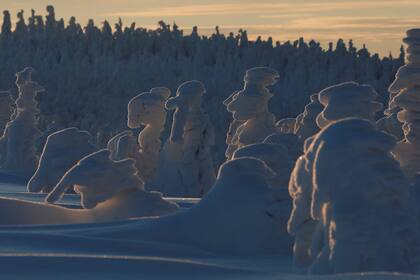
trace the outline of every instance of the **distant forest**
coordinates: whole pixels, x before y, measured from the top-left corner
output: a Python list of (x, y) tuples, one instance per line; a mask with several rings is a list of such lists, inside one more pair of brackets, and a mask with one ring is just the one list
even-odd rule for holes
[(240, 29), (237, 33), (221, 34), (217, 26), (212, 35), (200, 36), (197, 26), (187, 35), (175, 24), (169, 25), (161, 20), (154, 30), (137, 27), (135, 23), (126, 26), (120, 21), (112, 28), (107, 20), (97, 27), (92, 19), (84, 26), (80, 25), (73, 16), (66, 24), (65, 19), (57, 19), (53, 6), (47, 6), (47, 17), (37, 16), (34, 10), (27, 19), (22, 11), (18, 13), (16, 25), (12, 26), (11, 14), (4, 10), (0, 38), (0, 90), (10, 90), (15, 93), (14, 81), (16, 72), (27, 66), (31, 66), (36, 70), (33, 79), (45, 87), (46, 92), (39, 96), (40, 118), (40, 128), (49, 132), (69, 126), (75, 126), (90, 131), (96, 138), (99, 145), (103, 145), (110, 136), (126, 128), (126, 104), (131, 97), (156, 86), (166, 86), (175, 93), (177, 86), (184, 81), (195, 79), (202, 81), (207, 89), (205, 108), (209, 114), (217, 132), (216, 146), (213, 153), (217, 163), (223, 158), (225, 134), (231, 118), (222, 104), (222, 100), (243, 85), (243, 76), (247, 68), (258, 66), (269, 66), (280, 72), (280, 79), (273, 89), (276, 94), (271, 101), (271, 110), (278, 119), (297, 116), (309, 100), (309, 96), (328, 86), (350, 80), (370, 84), (378, 91), (380, 100), (386, 104), (388, 96), (387, 88), (393, 79), (397, 69), (404, 64), (404, 49), (395, 57), (390, 56), (382, 58), (369, 52), (365, 47), (358, 49), (351, 43), (338, 39), (336, 43), (330, 43), (328, 49), (323, 49), (317, 41), (308, 42), (301, 38), (295, 41), (274, 42), (272, 38), (249, 41), (246, 30)]

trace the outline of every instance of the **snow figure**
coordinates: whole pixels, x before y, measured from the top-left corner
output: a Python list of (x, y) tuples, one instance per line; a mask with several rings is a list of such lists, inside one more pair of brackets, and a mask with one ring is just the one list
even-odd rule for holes
[(380, 119), (377, 122), (377, 128), (392, 135), (398, 140), (402, 140), (404, 137), (404, 133), (402, 128), (402, 124), (398, 119), (398, 113), (402, 109), (396, 105), (393, 101), (393, 99), (397, 94), (399, 92), (390, 92), (389, 99), (389, 103), (388, 107), (384, 112), (385, 116)]
[(151, 88), (150, 92), (141, 93), (130, 100), (128, 104), (128, 120), (127, 124), (129, 128), (134, 130), (144, 126), (138, 137), (133, 136), (133, 131), (129, 130), (124, 131), (116, 135), (109, 140), (107, 147), (111, 152), (111, 159), (116, 160), (131, 158), (136, 160), (136, 167), (138, 170), (138, 174), (143, 181), (147, 183), (152, 179), (155, 174), (158, 162), (161, 145), (160, 136), (164, 129), (166, 118), (165, 103), (170, 95), (170, 90), (164, 87)]
[(302, 142), (319, 132), (320, 128), (318, 126), (316, 122), (316, 118), (318, 114), (322, 112), (323, 108), (322, 104), (318, 101), (318, 93), (310, 96), (310, 103), (306, 105), (303, 113), (299, 115), (296, 119), (295, 129), (294, 132), (299, 138)]
[(391, 103), (402, 109), (397, 115), (398, 120), (403, 123), (404, 139), (398, 144), (393, 152), (400, 163), (404, 172), (410, 181), (414, 182), (416, 173), (420, 171), (420, 137), (416, 135), (420, 129), (420, 116), (419, 118), (420, 107), (419, 103), (420, 97), (420, 55), (418, 51), (420, 47), (420, 29), (407, 30), (407, 37), (403, 41), (408, 44), (407, 53), (407, 57), (408, 63), (400, 68), (396, 74), (396, 78), (389, 88), (390, 94), (396, 94)]
[(2, 169), (12, 171), (21, 174), (31, 174), (35, 171), (38, 159), (35, 153), (35, 142), (42, 135), (37, 127), (37, 120), (36, 116), (38, 113), (37, 104), (35, 97), (38, 93), (44, 91), (41, 86), (31, 80), (33, 69), (28, 67), (22, 71), (17, 73), (16, 84), (19, 90), (19, 95), (16, 101), (16, 113), (13, 119), (7, 123), (3, 136), (0, 139), (0, 150), (3, 158)]
[(202, 103), (202, 96), (206, 91), (203, 84), (198, 81), (191, 81), (181, 84), (178, 89), (176, 97), (169, 98), (165, 106), (170, 110), (175, 109), (170, 137), (165, 144), (161, 154), (158, 170), (155, 178), (151, 183), (146, 186), (147, 189), (160, 191), (167, 196), (200, 197), (208, 191), (215, 181), (214, 169), (210, 151), (210, 147), (214, 144), (214, 132), (208, 116), (201, 107)]
[(311, 209), (312, 217), (321, 221), (328, 229), (328, 243), (324, 244), (330, 249), (324, 251), (319, 255), (310, 269), (310, 273), (347, 273), (377, 271), (382, 271), (412, 273), (418, 272), (420, 267), (420, 244), (418, 238), (420, 231), (409, 201), (409, 184), (398, 163), (393, 157), (390, 152), (396, 144), (395, 138), (386, 133), (377, 130), (373, 123), (366, 120), (356, 119), (346, 119), (332, 124), (320, 132), (314, 141), (318, 143), (313, 168), (313, 191)]
[(40, 192), (49, 193), (56, 185), (60, 180), (64, 174), (82, 158), (95, 151), (95, 147), (90, 143), (91, 135), (86, 131), (81, 131), (74, 127), (58, 131), (48, 136), (46, 143), (39, 161), (38, 167), (35, 173), (29, 181), (27, 186), (29, 192)]
[(304, 149), (304, 155), (299, 157), (291, 174), (289, 185), (289, 193), (293, 201), (293, 206), (288, 223), (288, 230), (289, 234), (295, 237), (293, 252), (294, 265), (298, 267), (306, 267), (310, 265), (317, 254), (310, 249), (312, 249), (315, 232), (318, 227), (318, 221), (312, 219), (310, 210), (313, 186), (312, 185), (312, 167), (314, 159), (314, 152), (315, 148), (313, 144), (313, 137), (309, 137), (305, 142)]
[(137, 175), (137, 171), (134, 165), (135, 161), (131, 159), (127, 159), (119, 161), (114, 161), (110, 159), (110, 150), (104, 149), (87, 156), (80, 160), (77, 164), (67, 171), (52, 191), (46, 198), (46, 202), (52, 203), (58, 201), (67, 189), (74, 187), (74, 190), (81, 195), (81, 203), (83, 208), (95, 210), (92, 213), (100, 220), (113, 220), (111, 219), (134, 217), (133, 215), (160, 215), (174, 212), (179, 208), (174, 204), (163, 200), (160, 193), (148, 192), (143, 189), (143, 183)]
[(290, 134), (272, 134), (268, 136), (267, 137), (263, 142), (264, 143), (279, 144), (284, 146), (287, 148), (290, 159), (295, 163), (298, 158), (298, 157), (302, 155), (303, 151), (303, 145), (301, 141), (296, 134), (288, 133)]
[(140, 133), (138, 137), (139, 153), (136, 164), (140, 176), (144, 182), (149, 182), (154, 176), (157, 168), (161, 146), (160, 136), (164, 129), (166, 118), (165, 103), (171, 93), (169, 89), (164, 87), (151, 88), (150, 92), (143, 93), (131, 99), (128, 105), (128, 127), (134, 129), (144, 125), (145, 127)]
[(316, 121), (320, 128), (324, 128), (330, 123), (334, 121), (350, 117), (356, 117), (368, 120), (374, 122), (375, 120), (375, 114), (382, 109), (383, 105), (375, 100), (377, 97), (376, 91), (369, 85), (362, 85), (355, 82), (347, 82), (326, 88), (319, 93), (319, 100), (324, 107), (323, 111), (317, 116)]
[(231, 158), (235, 150), (243, 146), (261, 142), (269, 135), (276, 132), (275, 119), (274, 115), (268, 111), (268, 102), (273, 95), (267, 88), (276, 83), (279, 76), (276, 70), (266, 67), (257, 67), (248, 70), (244, 78), (245, 84), (243, 89), (233, 94), (224, 102), (228, 111), (232, 113), (234, 119), (230, 126), (226, 141), (228, 145), (226, 152), (227, 159)]
[(10, 121), (11, 115), (13, 111), (12, 107), (12, 103), (11, 92), (9, 91), (0, 91), (0, 130), (1, 134), (3, 134), (4, 129), (7, 123)]
[(294, 118), (284, 118), (276, 123), (276, 126), (279, 133), (286, 134), (294, 133), (295, 129), (296, 119)]

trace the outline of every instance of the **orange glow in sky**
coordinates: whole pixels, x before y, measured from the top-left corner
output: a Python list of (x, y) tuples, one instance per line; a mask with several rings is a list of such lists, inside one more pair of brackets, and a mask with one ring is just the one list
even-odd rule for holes
[(51, 4), (55, 6), (57, 17), (62, 17), (67, 21), (70, 16), (75, 16), (81, 24), (85, 24), (89, 18), (93, 18), (99, 25), (105, 18), (114, 23), (121, 17), (124, 23), (128, 25), (132, 22), (136, 22), (138, 26), (155, 28), (159, 19), (169, 23), (175, 22), (188, 32), (192, 26), (197, 25), (201, 34), (207, 34), (213, 32), (215, 25), (219, 26), (221, 31), (227, 33), (242, 28), (247, 29), (251, 39), (259, 35), (265, 38), (272, 36), (274, 40), (284, 41), (297, 39), (303, 37), (307, 40), (314, 39), (321, 42), (324, 46), (330, 41), (335, 41), (339, 38), (347, 39), (354, 38), (355, 45), (361, 47), (364, 42), (371, 52), (378, 52), (382, 55), (387, 55), (391, 50), (394, 55), (398, 55), (400, 45), (406, 29), (420, 26), (420, 0), (271, 0), (234, 0), (230, 1), (218, 0), (107, 0), (0, 0), (0, 6), (2, 10), (8, 9), (15, 15), (20, 8), (26, 10), (26, 16), (30, 16), (30, 9), (34, 8), (38, 14), (45, 14), (45, 6)]

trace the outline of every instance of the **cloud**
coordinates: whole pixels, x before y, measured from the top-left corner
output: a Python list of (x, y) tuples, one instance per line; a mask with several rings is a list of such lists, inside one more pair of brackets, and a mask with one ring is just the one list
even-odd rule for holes
[(123, 11), (104, 14), (105, 16), (118, 17), (177, 17), (200, 16), (234, 15), (241, 14), (245, 15), (248, 14), (260, 15), (266, 18), (281, 18), (298, 13), (316, 13), (349, 10), (354, 10), (372, 8), (386, 8), (410, 6), (420, 7), (420, 1), (416, 0), (389, 0), (381, 1), (375, 0), (365, 1), (355, 0), (357, 1), (337, 2), (339, 1), (315, 2), (290, 2), (276, 3), (270, 2), (248, 3), (221, 3), (193, 5), (184, 5), (150, 8), (139, 11)]

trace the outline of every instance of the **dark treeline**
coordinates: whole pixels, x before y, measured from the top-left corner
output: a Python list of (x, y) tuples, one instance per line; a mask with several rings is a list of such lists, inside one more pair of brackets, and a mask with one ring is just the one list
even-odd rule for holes
[(98, 28), (91, 19), (83, 28), (73, 16), (67, 23), (62, 19), (57, 19), (53, 7), (48, 5), (46, 18), (35, 14), (34, 10), (28, 19), (22, 11), (18, 13), (16, 25), (12, 26), (10, 13), (5, 10), (0, 35), (0, 90), (14, 89), (14, 73), (26, 66), (33, 66), (36, 70), (33, 78), (47, 89), (38, 99), (41, 111), (40, 122), (41, 130), (53, 125), (54, 129), (70, 126), (76, 126), (90, 131), (102, 145), (110, 135), (125, 128), (126, 104), (132, 96), (156, 86), (166, 86), (175, 91), (179, 84), (187, 80), (198, 79), (205, 83), (208, 92), (205, 105), (216, 128), (217, 134), (215, 156), (218, 163), (223, 156), (225, 136), (230, 119), (221, 101), (235, 90), (241, 88), (245, 69), (257, 66), (269, 66), (279, 71), (281, 78), (275, 89), (276, 95), (271, 102), (271, 109), (278, 119), (289, 116), (293, 117), (300, 113), (312, 94), (327, 86), (341, 82), (352, 80), (373, 85), (380, 95), (381, 101), (386, 102), (388, 86), (393, 79), (396, 71), (404, 62), (404, 49), (395, 59), (391, 56), (383, 58), (370, 54), (366, 48), (356, 49), (351, 41), (346, 43), (341, 39), (324, 50), (316, 41), (305, 42), (303, 38), (293, 42), (275, 42), (271, 39), (250, 41), (245, 30), (240, 30), (236, 33), (222, 34), (217, 27), (211, 36), (201, 36), (195, 26), (190, 34), (186, 34), (176, 26), (160, 22), (155, 30), (148, 30), (134, 25), (124, 26), (121, 20), (112, 28), (106, 20)]

